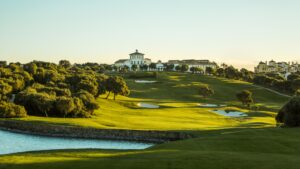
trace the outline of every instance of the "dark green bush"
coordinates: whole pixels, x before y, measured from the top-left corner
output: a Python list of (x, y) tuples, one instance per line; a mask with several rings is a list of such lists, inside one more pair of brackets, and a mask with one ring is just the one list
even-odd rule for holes
[(250, 104), (253, 103), (252, 92), (251, 92), (247, 90), (244, 90), (236, 94), (237, 99), (241, 102), (242, 102), (243, 105), (248, 105), (246, 106), (250, 107)]
[(300, 126), (300, 96), (295, 96), (287, 103), (281, 108), (276, 117), (276, 121), (279, 123), (283, 123), (286, 127), (287, 126), (291, 127)]
[(206, 85), (202, 84), (204, 85), (200, 85), (198, 91), (200, 96), (204, 97), (208, 97), (214, 94), (214, 90), (213, 89), (208, 86), (210, 85)]
[(8, 118), (23, 117), (27, 116), (27, 113), (24, 107), (19, 105), (15, 105), (17, 104), (1, 101), (0, 102), (0, 117), (3, 118)]
[(128, 73), (128, 78), (135, 79), (150, 78), (157, 78), (157, 72), (130, 72), (132, 73)]

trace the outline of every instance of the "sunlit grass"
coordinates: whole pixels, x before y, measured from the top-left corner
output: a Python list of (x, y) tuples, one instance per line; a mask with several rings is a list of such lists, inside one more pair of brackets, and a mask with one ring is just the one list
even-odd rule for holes
[[(162, 73), (157, 77), (162, 83), (146, 84), (135, 83), (133, 79), (128, 79), (127, 82), (131, 90), (130, 97), (118, 96), (116, 101), (109, 99), (104, 99), (105, 95), (101, 96), (97, 100), (101, 108), (95, 111), (95, 115), (91, 118), (84, 119), (80, 118), (47, 118), (30, 116), (19, 120), (69, 125), (107, 129), (123, 129), (146, 130), (202, 130), (226, 128), (239, 127), (258, 127), (275, 126), (275, 119), (274, 121), (275, 111), (265, 111), (269, 109), (276, 110), (288, 99), (266, 90), (257, 88), (248, 83), (235, 80), (221, 79), (213, 77), (178, 73)], [(246, 109), (238, 108), (233, 105), (240, 105), (235, 98), (235, 94), (239, 91), (244, 89), (248, 89), (252, 91), (256, 104), (267, 109), (249, 113), (249, 116), (245, 118), (231, 118), (218, 115), (211, 111), (217, 108), (201, 108), (197, 104), (202, 103), (224, 104), (231, 105), (230, 109), (236, 109), (243, 112), (250, 112)], [(207, 98), (203, 98), (198, 95), (197, 84), (209, 84), (215, 90), (215, 94), (211, 97)], [(161, 108), (153, 109), (139, 108), (136, 104), (140, 102), (147, 102), (159, 105)], [(219, 109), (227, 109), (226, 108), (218, 108)]]

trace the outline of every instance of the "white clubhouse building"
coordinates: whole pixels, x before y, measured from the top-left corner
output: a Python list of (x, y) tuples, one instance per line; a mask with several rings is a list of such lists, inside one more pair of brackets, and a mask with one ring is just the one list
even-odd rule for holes
[[(192, 67), (196, 67), (201, 68), (205, 73), (206, 68), (209, 67), (215, 69), (219, 66), (214, 62), (210, 62), (209, 60), (197, 60), (192, 59), (188, 60), (169, 60), (168, 62), (164, 63), (159, 60), (156, 64), (155, 62), (156, 68), (155, 70), (162, 71), (165, 69), (165, 65), (174, 65), (174, 69), (173, 69), (175, 72), (175, 67), (179, 65), (187, 64), (189, 66), (189, 70)], [(115, 62), (114, 65), (120, 69), (126, 66), (131, 70), (132, 65), (137, 65), (139, 71), (141, 65), (148, 65), (148, 66), (152, 63), (150, 58), (144, 58), (144, 55), (146, 54), (141, 53), (137, 50), (133, 53), (129, 54), (129, 59), (121, 59)], [(153, 70), (149, 68), (148, 68), (148, 70)]]
[(136, 51), (136, 52), (129, 54), (130, 58), (131, 59), (121, 59), (117, 61), (116, 61), (114, 65), (120, 68), (124, 67), (125, 66), (126, 66), (131, 70), (132, 65), (137, 65), (139, 69), (139, 66), (144, 65), (150, 65), (151, 63), (151, 59), (145, 58), (144, 57), (145, 54), (141, 53), (137, 50)]

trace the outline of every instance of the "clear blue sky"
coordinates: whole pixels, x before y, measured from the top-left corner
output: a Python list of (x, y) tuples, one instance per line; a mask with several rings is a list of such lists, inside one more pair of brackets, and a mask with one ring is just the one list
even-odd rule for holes
[(166, 61), (170, 59), (208, 59), (235, 65), (235, 66), (251, 68), (261, 60), (293, 61), (300, 60), (300, 0), (295, 0), (0, 0), (0, 60), (27, 62), (34, 60), (40, 60), (56, 62), (61, 59), (67, 59), (73, 62), (89, 62), (112, 63), (119, 58), (127, 58), (128, 54), (138, 49), (148, 57), (155, 61), (159, 59)]

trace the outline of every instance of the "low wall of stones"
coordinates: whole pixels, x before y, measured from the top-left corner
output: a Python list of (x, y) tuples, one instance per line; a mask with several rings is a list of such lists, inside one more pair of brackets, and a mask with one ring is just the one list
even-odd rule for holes
[(59, 125), (48, 124), (31, 122), (12, 120), (0, 120), (0, 129), (15, 132), (38, 135), (54, 137), (61, 137), (82, 138), (95, 139), (118, 140), (130, 141), (143, 142), (156, 143), (160, 143), (178, 140), (188, 139), (193, 137), (193, 135), (187, 133), (171, 131), (156, 131), (148, 130), (150, 131), (140, 130), (132, 130), (110, 129), (101, 129), (80, 127)]

